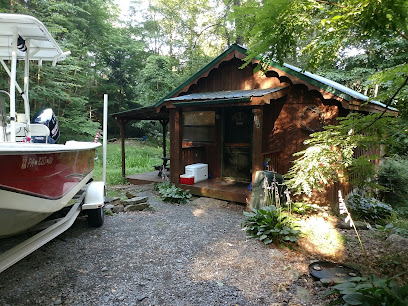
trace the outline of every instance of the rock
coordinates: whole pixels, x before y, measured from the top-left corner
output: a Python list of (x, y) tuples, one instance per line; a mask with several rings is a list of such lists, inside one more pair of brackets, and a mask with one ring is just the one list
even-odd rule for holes
[(132, 211), (141, 211), (146, 209), (150, 207), (150, 205), (146, 203), (141, 203), (139, 204), (134, 204), (125, 206), (124, 210), (125, 212)]
[(391, 248), (396, 251), (404, 251), (404, 252), (408, 251), (408, 239), (403, 237), (396, 234), (391, 234), (386, 240), (386, 242), (390, 247)]
[(301, 301), (306, 304), (311, 302), (311, 296), (308, 290), (305, 288), (301, 286), (296, 286), (296, 294)]
[(113, 209), (115, 206), (111, 204), (105, 204), (104, 206), (104, 210), (107, 211), (113, 211)]
[(143, 301), (145, 299), (149, 297), (145, 295), (139, 295), (137, 298), (138, 301)]
[(125, 212), (124, 211), (124, 206), (122, 205), (116, 205), (118, 206), (113, 206), (115, 207), (111, 210), (115, 213)]
[[(350, 223), (343, 222), (345, 221), (340, 219), (337, 222), (336, 227), (342, 229), (352, 229), (354, 228), (350, 226)], [(365, 230), (369, 229), (369, 225), (366, 223), (362, 221), (354, 221), (355, 227), (360, 230)]]
[(61, 297), (59, 297), (54, 301), (54, 305), (61, 305), (62, 304), (62, 300)]
[(129, 205), (133, 205), (142, 203), (146, 203), (148, 199), (147, 195), (142, 197), (134, 197), (127, 200), (122, 201), (122, 203), (125, 207)]
[(120, 200), (120, 198), (118, 197), (111, 197), (109, 198), (105, 198), (105, 203), (114, 203)]
[(138, 197), (136, 195), (131, 192), (127, 191), (126, 193), (126, 197), (129, 199), (136, 197)]
[(317, 287), (322, 287), (323, 285), (321, 281), (319, 280), (320, 281), (316, 281), (315, 284)]
[(300, 278), (301, 274), (297, 269), (294, 269), (290, 272), (292, 272), (292, 279), (296, 281), (297, 280)]

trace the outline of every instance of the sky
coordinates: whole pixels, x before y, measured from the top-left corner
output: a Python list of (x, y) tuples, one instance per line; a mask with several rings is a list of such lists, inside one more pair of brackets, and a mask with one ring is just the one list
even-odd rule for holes
[(122, 13), (121, 16), (122, 18), (125, 17), (126, 14), (129, 6), (130, 4), (130, 0), (117, 0), (113, 1), (120, 7)]

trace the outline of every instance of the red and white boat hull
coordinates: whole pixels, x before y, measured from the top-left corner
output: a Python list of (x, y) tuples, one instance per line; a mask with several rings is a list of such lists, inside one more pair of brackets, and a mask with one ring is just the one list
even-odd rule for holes
[(22, 231), (36, 224), (51, 214), (67, 206), (73, 197), (93, 176), (95, 149), (100, 144), (90, 143), (70, 142), (65, 145), (26, 144), (18, 143), (11, 146), (0, 144), (0, 163), (2, 167), (0, 174), (0, 236), (11, 235)]

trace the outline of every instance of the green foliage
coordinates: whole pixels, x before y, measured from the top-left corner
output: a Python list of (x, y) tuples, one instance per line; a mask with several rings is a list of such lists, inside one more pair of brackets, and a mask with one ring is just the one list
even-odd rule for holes
[[(146, 144), (132, 143), (129, 141), (126, 146), (126, 156), (125, 165), (127, 174), (135, 174), (149, 172), (153, 171), (153, 166), (162, 162), (159, 157), (162, 156), (162, 150), (160, 147), (152, 145), (148, 142)], [(107, 167), (106, 172), (107, 185), (117, 185), (126, 183), (126, 179), (122, 177), (121, 143), (107, 143)], [(102, 147), (97, 148), (98, 158), (95, 162), (94, 176), (95, 180), (102, 180), (102, 170), (103, 156)]]
[(380, 166), (378, 171), (377, 178), (378, 183), (387, 189), (382, 190), (380, 194), (382, 200), (396, 208), (404, 207), (408, 207), (408, 156), (402, 156), (394, 155), (394, 156), (385, 158), (384, 162)]
[(389, 223), (384, 226), (382, 225), (378, 225), (375, 227), (379, 230), (383, 231), (388, 234), (386, 235), (396, 234), (403, 237), (408, 238), (408, 223), (405, 224), (405, 226), (403, 225), (400, 227), (397, 221), (394, 223)]
[(309, 202), (304, 201), (302, 202), (292, 202), (288, 204), (287, 202), (281, 206), (286, 211), (292, 212), (296, 214), (303, 215), (315, 212), (317, 211), (316, 205), (308, 203)]
[[(141, 3), (133, 1), (135, 8), (129, 22), (122, 22), (119, 26), (118, 6), (111, 0), (74, 1), (70, 0), (52, 1), (30, 1), (16, 0), (2, 4), (0, 10), (9, 13), (18, 13), (31, 15), (43, 22), (64, 51), (71, 51), (71, 55), (55, 67), (46, 62), (41, 68), (34, 62), (31, 66), (30, 101), (33, 113), (43, 107), (51, 107), (61, 122), (61, 132), (63, 136), (78, 135), (85, 138), (93, 133), (98, 124), (92, 125), (91, 121), (102, 123), (103, 94), (109, 94), (109, 114), (147, 105), (152, 105), (173, 88), (188, 74), (196, 71), (214, 55), (219, 53), (225, 46), (218, 38), (225, 41), (219, 20), (226, 13), (215, 14), (216, 4), (205, 1), (152, 1), (146, 10), (141, 13)], [(119, 125), (110, 117), (108, 126), (110, 135), (119, 135)], [(4, 71), (0, 67), (0, 88), (5, 90), (8, 86)], [(128, 136), (138, 136), (132, 134), (135, 130), (130, 129)], [(22, 70), (20, 63), (18, 70)]]
[(155, 190), (157, 190), (164, 201), (174, 203), (184, 204), (188, 203), (191, 197), (191, 195), (188, 190), (184, 190), (180, 188), (175, 186), (173, 183), (169, 182), (162, 182), (164, 183), (159, 183), (155, 185)]
[[(408, 123), (406, 119), (399, 117), (394, 119), (394, 123), (389, 129), (387, 134), (391, 141), (386, 143), (386, 155), (391, 156), (395, 154), (400, 155), (405, 155), (408, 151), (408, 128), (407, 130)], [(408, 103), (407, 106), (407, 110), (405, 118), (408, 117)], [(407, 97), (408, 99), (408, 94)]]
[(386, 218), (390, 217), (393, 212), (392, 206), (385, 204), (374, 198), (369, 199), (362, 196), (358, 194), (354, 194), (348, 198), (347, 203), (347, 207), (352, 216), (356, 219), (361, 220), (377, 223), (383, 222)]
[(151, 105), (162, 97), (169, 93), (174, 88), (177, 83), (175, 81), (179, 76), (171, 69), (175, 66), (174, 59), (164, 56), (152, 55), (147, 58), (145, 67), (140, 71), (143, 77), (137, 87), (137, 89), (140, 94), (140, 101), (143, 106)]
[(266, 206), (260, 209), (252, 209), (252, 212), (243, 212), (246, 218), (242, 225), (243, 229), (247, 232), (248, 236), (246, 237), (257, 239), (265, 244), (276, 243), (274, 244), (285, 243), (293, 243), (297, 242), (300, 232), (299, 228), (295, 223), (290, 215), (273, 206)]
[(363, 155), (357, 158), (354, 155), (357, 148), (365, 150), (372, 148), (377, 148), (382, 144), (392, 141), (392, 139), (385, 137), (388, 129), (393, 126), (395, 118), (389, 117), (383, 117), (378, 120), (380, 114), (365, 115), (356, 113), (352, 113), (344, 118), (339, 118), (339, 125), (335, 126), (331, 125), (325, 126), (324, 131), (318, 132), (311, 134), (311, 138), (304, 142), (308, 147), (304, 150), (293, 155), (299, 157), (289, 171), (286, 176), (289, 180), (284, 183), (297, 194), (304, 193), (310, 196), (314, 189), (321, 190), (324, 186), (332, 184), (342, 179), (361, 189), (367, 189), (371, 190), (381, 187), (374, 181), (375, 169), (375, 165), (371, 162), (379, 157), (375, 155)]
[(389, 305), (400, 306), (407, 305), (408, 301), (408, 285), (402, 286), (395, 282), (393, 278), (380, 278), (373, 275), (369, 277), (354, 277), (347, 280), (346, 282), (335, 285), (331, 290), (326, 293), (326, 297), (335, 295), (335, 299), (329, 305), (343, 304), (341, 305), (365, 305), (370, 306), (379, 305)]
[[(267, 67), (266, 63), (275, 62), (281, 64), (285, 61), (312, 71), (318, 69), (320, 73), (334, 80), (375, 97), (375, 89), (378, 84), (380, 89), (376, 99), (388, 102), (408, 76), (408, 68), (406, 51), (408, 43), (407, 26), (408, 22), (408, 2), (404, 0), (354, 0), (326, 1), (304, 0), (287, 1), (283, 0), (248, 0), (234, 10), (234, 19), (239, 19), (242, 26), (242, 35), (249, 48), (249, 56), (245, 59), (247, 65), (255, 57), (261, 60), (258, 69)], [(408, 86), (405, 86), (394, 98), (393, 105), (397, 105), (403, 114), (408, 114)]]

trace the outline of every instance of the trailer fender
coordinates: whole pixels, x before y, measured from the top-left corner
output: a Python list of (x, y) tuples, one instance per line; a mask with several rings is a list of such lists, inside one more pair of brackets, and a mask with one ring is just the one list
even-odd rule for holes
[(98, 209), (104, 206), (105, 194), (105, 185), (103, 181), (92, 181), (86, 191), (85, 200), (84, 198), (84, 203), (82, 206), (82, 210)]

